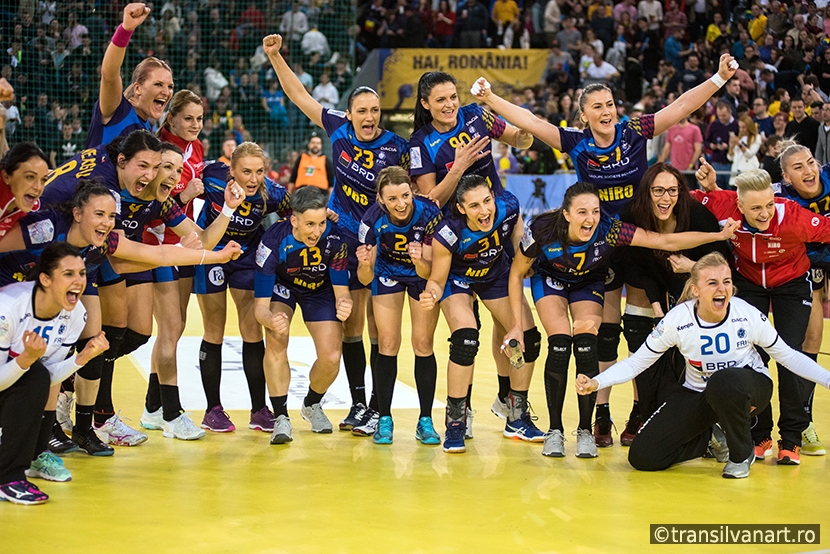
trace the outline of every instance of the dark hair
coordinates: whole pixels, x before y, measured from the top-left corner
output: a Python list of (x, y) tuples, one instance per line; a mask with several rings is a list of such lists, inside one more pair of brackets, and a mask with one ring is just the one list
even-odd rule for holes
[(722, 108), (724, 108), (730, 110), (730, 115), (732, 112), (732, 107), (729, 103), (724, 100), (719, 100), (716, 105), (716, 110)]
[(586, 182), (578, 181), (566, 189), (561, 207), (538, 216), (533, 220), (535, 241), (543, 245), (558, 242), (563, 246), (569, 243), (569, 223), (564, 216), (564, 211), (570, 210), (573, 201), (576, 197), (587, 194), (598, 197), (597, 191), (593, 184)]
[(328, 198), (327, 192), (315, 186), (303, 186), (293, 192), (290, 198), (290, 205), (291, 209), (294, 214), (300, 214), (313, 209), (327, 208)]
[(470, 174), (462, 177), (459, 181), (455, 191), (455, 202), (452, 211), (455, 216), (463, 218), (465, 217), (458, 208), (458, 205), (463, 204), (464, 195), (469, 191), (483, 186), (489, 189), (489, 185), (485, 177), (475, 174)]
[(658, 224), (652, 208), (651, 187), (659, 174), (670, 173), (676, 180), (678, 189), (677, 201), (673, 209), (676, 220), (675, 232), (683, 232), (688, 230), (690, 225), (690, 214), (692, 202), (685, 177), (674, 167), (666, 163), (661, 162), (653, 165), (646, 171), (642, 178), (638, 189), (631, 203), (631, 213), (637, 226), (649, 231), (658, 231)]
[(161, 142), (160, 152), (163, 153), (169, 151), (175, 152), (176, 154), (183, 155), (183, 152), (180, 147), (170, 142)]
[(115, 199), (113, 191), (97, 178), (91, 179), (80, 179), (77, 183), (72, 200), (54, 206), (54, 210), (71, 218), (72, 217), (74, 208), (82, 208), (87, 205), (92, 197), (107, 196)]
[(155, 152), (161, 152), (162, 147), (160, 139), (148, 131), (141, 129), (132, 132), (120, 140), (117, 139), (105, 146), (107, 155), (110, 157), (112, 162), (116, 164), (119, 153), (123, 155), (127, 161), (128, 161), (141, 151), (148, 150)]
[(57, 268), (61, 260), (67, 257), (76, 257), (81, 258), (81, 253), (77, 248), (65, 242), (53, 242), (42, 251), (39, 262), (29, 275), (29, 280), (35, 281), (37, 287), (42, 289), (40, 278), (40, 274), (45, 274), (51, 277), (54, 272)]
[(447, 73), (438, 71), (424, 73), (419, 80), (417, 90), (417, 96), (415, 101), (414, 122), (413, 134), (432, 121), (432, 116), (428, 109), (424, 108), (421, 103), (422, 100), (426, 101), (434, 87), (440, 84), (449, 82), (456, 86), (457, 82), (455, 77)]
[(349, 95), (347, 101), (347, 106), (348, 110), (351, 110), (354, 99), (358, 96), (364, 94), (372, 94), (379, 98), (378, 94), (375, 90), (370, 87), (366, 86), (359, 86), (352, 91)]
[(22, 142), (13, 146), (0, 161), (0, 170), (4, 171), (10, 174), (15, 172), (23, 164), (33, 158), (39, 158), (46, 162), (48, 167), (49, 160), (43, 151), (33, 142)]

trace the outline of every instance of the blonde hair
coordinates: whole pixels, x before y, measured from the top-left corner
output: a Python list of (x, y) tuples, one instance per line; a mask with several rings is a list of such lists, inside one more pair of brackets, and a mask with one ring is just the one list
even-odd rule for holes
[(406, 170), (399, 166), (389, 166), (380, 171), (377, 178), (377, 191), (379, 195), (383, 188), (388, 185), (407, 184), (411, 187), (412, 182)]
[(766, 170), (760, 169), (752, 169), (737, 175), (735, 179), (735, 185), (737, 189), (738, 198), (742, 200), (746, 193), (752, 191), (765, 191), (772, 188), (770, 175)]
[(175, 93), (169, 103), (168, 108), (162, 119), (161, 127), (170, 131), (170, 120), (177, 115), (189, 104), (194, 104), (203, 107), (201, 99), (198, 95), (186, 88)]
[[(691, 269), (690, 276), (685, 285), (680, 298), (677, 303), (679, 304), (689, 300), (698, 298), (693, 294), (691, 289), (693, 285), (696, 285), (701, 271), (705, 269), (715, 267), (728, 266), (728, 263), (721, 253), (717, 252), (712, 252), (705, 255), (698, 260)], [(736, 290), (733, 285), (733, 296)]]
[(743, 122), (747, 130), (748, 143), (753, 143), (758, 135), (757, 126), (755, 122), (747, 115), (744, 115), (739, 118), (739, 122)]
[(124, 94), (127, 99), (130, 99), (134, 94), (134, 88), (136, 84), (140, 84), (147, 80), (151, 72), (156, 69), (163, 69), (171, 73), (172, 77), (172, 71), (169, 65), (164, 61), (152, 56), (141, 61), (135, 68), (132, 74), (132, 79), (130, 84)]
[[(264, 163), (267, 158), (262, 148), (254, 142), (247, 141), (238, 145), (235, 149), (231, 157), (231, 167), (235, 166), (243, 157), (256, 157), (261, 158)], [(264, 200), (268, 200), (267, 189), (264, 179), (263, 182), (260, 186), (260, 194)]]
[(777, 156), (782, 171), (785, 171), (785, 168), (790, 158), (795, 154), (806, 151), (812, 156), (812, 153), (809, 148), (796, 142), (793, 138), (790, 137), (778, 143), (777, 148), (779, 152)]

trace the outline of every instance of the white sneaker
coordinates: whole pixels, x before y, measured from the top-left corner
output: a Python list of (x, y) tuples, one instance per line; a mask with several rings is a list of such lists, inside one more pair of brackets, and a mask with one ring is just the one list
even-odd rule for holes
[(135, 446), (141, 444), (147, 440), (147, 435), (128, 426), (121, 419), (120, 414), (115, 414), (110, 418), (100, 427), (94, 429), (96, 434), (102, 442), (109, 444), (121, 446)]
[(61, 392), (58, 397), (56, 411), (56, 419), (60, 426), (61, 426), (65, 433), (71, 433), (73, 426), (71, 418), (72, 409), (74, 404), (74, 393), (70, 391)]
[(275, 418), (274, 425), (274, 430), (271, 436), (270, 444), (275, 445), (284, 444), (293, 440), (292, 431), (292, 426), (289, 418), (281, 414)]
[(304, 420), (311, 422), (311, 430), (316, 433), (332, 433), (332, 424), (325, 414), (320, 403), (316, 403), (311, 406), (302, 406), (301, 411), (301, 415)]
[(577, 436), (577, 449), (576, 456), (582, 458), (596, 458), (598, 455), (597, 447), (593, 433), (591, 430), (579, 429), (573, 433)]
[(178, 417), (171, 421), (164, 421), (163, 426), (163, 436), (167, 438), (173, 438), (181, 440), (196, 440), (205, 436), (206, 431), (196, 426), (194, 422), (188, 417), (186, 413), (181, 413)]
[(163, 409), (160, 408), (154, 412), (148, 412), (145, 407), (140, 422), (140, 426), (146, 429), (153, 430), (163, 430), (165, 422), (163, 418)]
[(542, 452), (543, 455), (549, 457), (565, 457), (565, 449), (564, 444), (565, 440), (563, 432), (559, 430), (550, 430), (544, 434), (544, 446)]
[(490, 409), (492, 413), (498, 417), (503, 420), (507, 420), (508, 411), (508, 407), (506, 403), (502, 402), (500, 398), (497, 396), (494, 401)]
[(476, 411), (467, 407), (466, 418), (465, 440), (473, 439), (473, 434), (472, 427), (473, 421)]

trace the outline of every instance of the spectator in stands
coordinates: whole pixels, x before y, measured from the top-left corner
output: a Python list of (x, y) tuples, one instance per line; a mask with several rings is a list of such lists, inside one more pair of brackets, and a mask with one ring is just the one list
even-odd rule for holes
[(661, 3), (656, 0), (641, 0), (638, 5), (638, 13), (639, 17), (644, 17), (648, 23), (648, 27), (649, 31), (659, 32), (661, 23), (663, 19), (663, 9)]
[(751, 7), (752, 17), (748, 25), (748, 30), (750, 38), (757, 43), (761, 41), (765, 34), (768, 20), (767, 16), (764, 13), (762, 7), (755, 2)]
[[(711, 152), (710, 163), (717, 172), (726, 172), (731, 171), (731, 163), (727, 157), (729, 148), (730, 136), (738, 134), (738, 125), (732, 114), (732, 108), (729, 103), (719, 99), (716, 108), (716, 118), (709, 126), (704, 142)], [(717, 177), (718, 187), (728, 189), (729, 176), (725, 174), (719, 174)]]
[(304, 34), (301, 43), (301, 47), (304, 54), (308, 56), (315, 52), (319, 54), (326, 61), (331, 57), (331, 50), (326, 36), (315, 27)]
[(512, 24), (514, 20), (519, 18), (521, 11), (516, 0), (495, 0), (492, 5), (491, 10), (491, 18), (497, 29), (497, 36), (496, 40), (500, 41), (503, 40), (503, 35), (506, 28)]
[(815, 151), (818, 140), (818, 136), (820, 123), (806, 114), (804, 98), (796, 97), (791, 100), (790, 105), (792, 112), (793, 118), (788, 124), (786, 128), (786, 135), (793, 138), (800, 144), (808, 148), (812, 151)]
[(685, 13), (679, 10), (678, 4), (677, 0), (668, 0), (669, 8), (664, 15), (663, 22), (664, 37), (667, 38), (672, 35), (678, 30), (682, 31), (684, 36), (688, 27), (688, 19)]
[(753, 120), (757, 126), (759, 133), (765, 137), (769, 137), (775, 134), (773, 123), (773, 119), (768, 112), (768, 104), (766, 99), (762, 96), (758, 96), (753, 101)]
[(235, 138), (232, 136), (228, 136), (221, 144), (221, 154), (217, 161), (219, 161), (230, 167), (231, 163), (231, 159), (233, 152), (236, 148), (237, 144)]
[(730, 186), (734, 186), (735, 177), (739, 174), (754, 169), (760, 169), (760, 164), (758, 155), (762, 142), (762, 137), (758, 134), (756, 126), (749, 116), (743, 115), (738, 120), (738, 133), (734, 134), (730, 134), (729, 148), (727, 156), (732, 162), (731, 169)]
[(762, 156), (760, 162), (761, 169), (766, 170), (770, 175), (771, 183), (780, 183), (782, 179), (781, 165), (778, 159), (778, 145), (783, 139), (776, 135), (772, 135), (763, 142), (761, 148), (761, 152)]
[(669, 92), (674, 92), (680, 94), (693, 88), (703, 82), (705, 78), (703, 72), (700, 68), (700, 56), (697, 52), (693, 51), (686, 56), (683, 70), (678, 72), (670, 79), (666, 89)]
[(489, 15), (486, 8), (476, 0), (468, 0), (457, 20), (459, 31), (459, 42), (458, 46), (461, 48), (480, 48), (484, 46), (484, 36), (488, 27)]
[(67, 25), (63, 33), (63, 38), (68, 45), (70, 50), (74, 50), (81, 45), (81, 36), (88, 33), (88, 29), (77, 21), (77, 16), (75, 12), (69, 12), (67, 20)]
[(71, 158), (83, 149), (84, 145), (84, 140), (80, 140), (73, 132), (71, 125), (64, 125), (61, 131), (61, 135), (60, 140), (54, 142), (49, 154), (50, 160), (50, 167), (54, 168)]
[(775, 135), (782, 139), (787, 138), (786, 129), (789, 122), (789, 113), (785, 111), (780, 111), (773, 116), (773, 126), (775, 131)]
[[(556, 37), (556, 34), (560, 28), (562, 20), (562, 14), (558, 2), (555, 0), (546, 2), (544, 9), (543, 28), (545, 38), (548, 43)], [(628, 3), (634, 0), (626, 0)]]
[(456, 16), (453, 10), (450, 9), (448, 0), (440, 0), (437, 10), (433, 14), (434, 28), (433, 32), (435, 43), (430, 45), (430, 47), (448, 48), (452, 47), (455, 30)]
[(223, 88), (229, 86), (229, 81), (220, 70), (221, 62), (218, 58), (214, 58), (210, 66), (204, 70), (204, 76), (206, 88), (206, 96), (210, 102), (215, 102), (219, 97)]
[(33, 142), (39, 145), (43, 142), (40, 136), (35, 114), (31, 112), (26, 112), (23, 117), (23, 124), (17, 128), (14, 137), (14, 143), (27, 142)]
[(566, 16), (562, 23), (562, 29), (556, 35), (556, 39), (562, 50), (571, 53), (575, 58), (580, 51), (582, 46), (582, 34), (574, 25), (574, 18), (570, 16)]
[(739, 61), (745, 58), (745, 48), (750, 45), (755, 46), (755, 43), (750, 38), (749, 32), (742, 28), (739, 32), (739, 40), (732, 45), (731, 53), (735, 59)]
[(496, 150), (493, 157), (500, 177), (503, 181), (507, 174), (518, 174), (520, 170), (520, 165), (518, 161), (507, 144), (496, 141)]
[(583, 84), (598, 82), (609, 84), (612, 81), (620, 78), (620, 74), (615, 67), (605, 61), (599, 53), (595, 53), (592, 62), (581, 75)]
[(338, 93), (341, 97), (349, 91), (353, 80), (352, 73), (348, 67), (345, 58), (339, 57), (335, 64), (335, 71), (332, 77), (332, 81), (337, 89)]
[(816, 147), (814, 153), (815, 158), (820, 167), (830, 162), (830, 102), (825, 102), (822, 106), (820, 111), (822, 122), (818, 130), (818, 138)]
[(323, 72), (321, 75), (319, 84), (312, 90), (312, 97), (326, 109), (335, 109), (339, 101), (339, 94), (336, 88), (332, 82), (331, 84), (329, 72)]
[(324, 190), (330, 191), (333, 185), (334, 172), (330, 161), (322, 151), (322, 139), (314, 133), (310, 138), (307, 145), (307, 150), (296, 161), (287, 188), (290, 193), (303, 186), (315, 186)]
[(664, 54), (665, 60), (669, 62), (678, 72), (682, 70), (684, 65), (683, 58), (693, 51), (692, 46), (684, 43), (683, 38), (685, 33), (685, 29), (675, 29), (672, 35), (664, 42)]
[(310, 93), (313, 89), (313, 80), (312, 76), (308, 73), (304, 71), (303, 64), (298, 61), (294, 63), (292, 68), (295, 74), (306, 89)]
[(732, 111), (733, 118), (737, 116), (737, 108), (741, 103), (740, 99), (741, 89), (740, 82), (737, 77), (733, 76), (726, 84), (723, 95), (721, 96), (721, 100), (729, 105)]
[(282, 18), (279, 29), (282, 35), (289, 39), (289, 50), (292, 54), (296, 53), (300, 46), (303, 36), (309, 29), (308, 22), (305, 14), (300, 9), (300, 2), (294, 1), (290, 10), (285, 12)]
[[(690, 123), (688, 116), (668, 130), (664, 147), (658, 158), (658, 162), (664, 162), (668, 161), (670, 165), (681, 171), (688, 171), (694, 169), (702, 152), (703, 138), (700, 130), (697, 126)], [(692, 189), (697, 188), (694, 174), (686, 174), (687, 182)]]

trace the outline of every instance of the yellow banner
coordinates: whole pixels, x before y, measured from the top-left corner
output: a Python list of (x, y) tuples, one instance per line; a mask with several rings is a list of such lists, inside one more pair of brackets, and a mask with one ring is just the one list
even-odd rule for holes
[(474, 101), (469, 91), (476, 79), (484, 76), (499, 93), (507, 85), (518, 88), (537, 85), (542, 77), (548, 54), (546, 50), (525, 50), (473, 49), (469, 50), (449, 49), (393, 49), (383, 62), (379, 90), (382, 110), (414, 110), (418, 81), (422, 74), (431, 71), (443, 71), (454, 76), (458, 83), (458, 91), (462, 105)]

